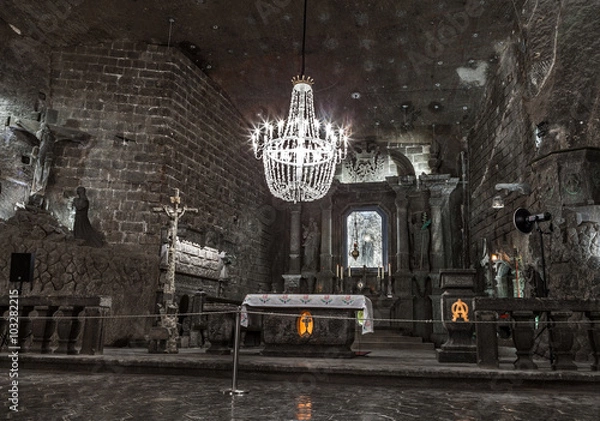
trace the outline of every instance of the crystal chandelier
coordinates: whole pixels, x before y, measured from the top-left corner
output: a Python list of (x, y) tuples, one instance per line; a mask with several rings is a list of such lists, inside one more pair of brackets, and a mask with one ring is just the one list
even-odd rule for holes
[(336, 129), (330, 124), (323, 124), (315, 117), (312, 84), (312, 78), (305, 76), (304, 71), (306, 27), (306, 0), (304, 10), (304, 26), (302, 50), (302, 71), (300, 76), (296, 76), (292, 79), (293, 89), (287, 121), (281, 121), (276, 124), (267, 122), (253, 132), (251, 139), (256, 158), (263, 160), (266, 181), (270, 191), (274, 196), (289, 202), (310, 202), (321, 198), (327, 194), (334, 178), (336, 165), (346, 158), (348, 137), (344, 129)]

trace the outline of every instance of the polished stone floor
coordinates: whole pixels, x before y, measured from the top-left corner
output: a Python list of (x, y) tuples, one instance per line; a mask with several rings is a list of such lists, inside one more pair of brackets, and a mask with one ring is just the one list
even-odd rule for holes
[[(238, 379), (237, 389), (250, 392), (242, 396), (229, 396), (222, 391), (233, 387), (230, 379), (199, 376), (185, 376), (114, 373), (72, 373), (61, 371), (27, 371), (20, 374), (18, 413), (9, 411), (7, 399), (3, 398), (3, 406), (9, 420), (63, 421), (169, 420), (242, 421), (360, 421), (427, 420), (469, 421), (474, 420), (505, 421), (513, 420), (534, 421), (595, 421), (600, 419), (600, 392), (591, 387), (581, 388), (573, 386), (545, 388), (506, 383), (492, 384), (485, 388), (470, 386), (466, 383), (438, 386), (433, 378), (430, 384), (404, 382), (385, 386), (367, 382), (363, 384), (331, 382), (317, 374), (292, 374), (286, 380), (264, 381)], [(0, 379), (1, 390), (6, 394), (8, 377)]]

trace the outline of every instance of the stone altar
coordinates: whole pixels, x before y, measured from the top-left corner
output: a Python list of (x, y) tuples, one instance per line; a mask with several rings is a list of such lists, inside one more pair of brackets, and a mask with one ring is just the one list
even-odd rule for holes
[(303, 357), (353, 358), (355, 354), (351, 349), (355, 333), (355, 323), (359, 323), (363, 334), (373, 332), (372, 305), (370, 299), (362, 295), (276, 294), (254, 294), (246, 296), (242, 304), (241, 325), (246, 326), (248, 322), (248, 307), (263, 311), (263, 333), (265, 346), (261, 355), (278, 356)]

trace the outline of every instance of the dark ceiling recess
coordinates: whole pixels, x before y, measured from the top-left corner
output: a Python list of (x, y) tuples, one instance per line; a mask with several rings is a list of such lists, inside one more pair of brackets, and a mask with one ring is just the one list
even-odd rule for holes
[[(483, 96), (486, 81), (461, 80), (461, 73), (475, 70), (477, 64), (487, 63), (486, 74), (492, 73), (497, 65), (495, 46), (509, 38), (516, 25), (511, 2), (491, 0), (421, 0), (417, 2), (382, 0), (375, 2), (349, 2), (345, 0), (312, 3), (307, 17), (306, 74), (313, 78), (318, 117), (335, 116), (336, 121), (351, 125), (353, 138), (358, 140), (374, 137), (379, 141), (396, 141), (404, 131), (423, 126), (459, 125), (466, 130), (472, 125), (475, 113), (465, 114), (463, 108), (476, 109)], [(290, 79), (299, 72), (303, 9), (302, 2), (267, 0), (256, 1), (160, 0), (129, 1), (119, 0), (71, 1), (69, 8), (59, 8), (52, 2), (35, 2), (31, 0), (4, 0), (0, 13), (1, 48), (22, 37), (32, 36), (32, 27), (44, 46), (52, 47), (124, 40), (176, 46), (224, 90), (251, 125), (263, 106), (271, 116), (286, 116), (291, 88)], [(412, 103), (410, 111), (398, 105)], [(22, 30), (20, 36), (9, 25)], [(443, 104), (441, 108), (430, 107), (434, 103)], [(48, 15), (53, 17), (52, 24), (48, 24)]]

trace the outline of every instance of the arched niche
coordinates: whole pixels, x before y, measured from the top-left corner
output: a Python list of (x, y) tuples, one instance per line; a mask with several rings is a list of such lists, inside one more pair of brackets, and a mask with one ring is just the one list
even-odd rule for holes
[(395, 150), (389, 150), (389, 156), (396, 166), (397, 170), (397, 176), (406, 176), (415, 175), (414, 167), (411, 162), (402, 152)]

